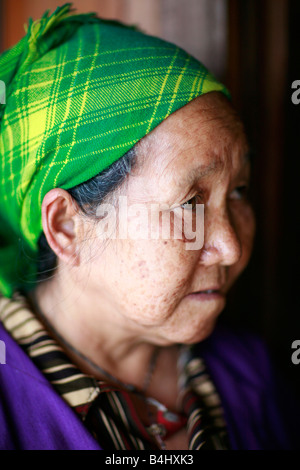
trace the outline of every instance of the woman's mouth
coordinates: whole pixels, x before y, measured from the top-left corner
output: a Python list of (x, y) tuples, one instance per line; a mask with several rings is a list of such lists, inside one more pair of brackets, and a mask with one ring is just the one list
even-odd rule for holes
[(196, 300), (205, 301), (214, 300), (225, 299), (225, 295), (219, 290), (221, 289), (206, 289), (189, 294), (188, 297)]

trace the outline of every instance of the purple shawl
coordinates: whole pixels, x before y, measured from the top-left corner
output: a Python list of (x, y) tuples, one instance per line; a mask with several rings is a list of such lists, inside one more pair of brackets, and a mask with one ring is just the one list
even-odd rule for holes
[[(208, 370), (213, 379), (222, 401), (232, 449), (297, 449), (300, 435), (300, 407), (286, 389), (282, 380), (278, 380), (272, 368), (265, 348), (260, 340), (247, 333), (236, 333), (232, 330), (218, 326), (215, 331), (208, 339), (196, 346), (206, 362)], [(0, 364), (0, 449), (87, 450), (99, 450), (100, 447), (72, 409), (61, 398), (21, 348), (0, 324), (0, 340), (4, 341), (6, 346), (6, 364)]]

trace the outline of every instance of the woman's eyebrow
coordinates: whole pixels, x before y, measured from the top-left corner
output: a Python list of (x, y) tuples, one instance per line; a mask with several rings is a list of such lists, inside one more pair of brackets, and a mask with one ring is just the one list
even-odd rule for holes
[(190, 170), (188, 174), (179, 180), (178, 182), (180, 186), (190, 185), (194, 183), (196, 181), (200, 180), (214, 172), (219, 171), (221, 171), (224, 166), (224, 162), (223, 162), (219, 159), (214, 158), (209, 164), (201, 164), (197, 166)]
[[(198, 165), (190, 170), (188, 174), (179, 179), (176, 179), (176, 186), (183, 187), (190, 186), (194, 184), (195, 182), (200, 180), (206, 177), (215, 172), (220, 172), (224, 167), (225, 163), (220, 159), (215, 158), (208, 164), (202, 164)], [(241, 163), (241, 167), (242, 167), (249, 162), (251, 163), (252, 159), (253, 151), (249, 150), (242, 154)]]

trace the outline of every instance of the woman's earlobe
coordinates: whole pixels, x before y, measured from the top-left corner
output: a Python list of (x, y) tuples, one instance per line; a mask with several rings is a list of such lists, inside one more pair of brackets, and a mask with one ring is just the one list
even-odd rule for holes
[(74, 202), (71, 196), (64, 190), (60, 188), (55, 188), (47, 193), (44, 198), (42, 206), (42, 219), (43, 229), (49, 245), (58, 258), (70, 264), (78, 264), (79, 260), (78, 250), (79, 242), (76, 226), (78, 215), (74, 206)]

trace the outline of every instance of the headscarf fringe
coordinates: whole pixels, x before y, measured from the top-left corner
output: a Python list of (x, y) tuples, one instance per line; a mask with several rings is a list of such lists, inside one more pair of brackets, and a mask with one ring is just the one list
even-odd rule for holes
[[(34, 21), (30, 18), (28, 24), (25, 28), (26, 35), (17, 45), (0, 55), (0, 79), (5, 83), (6, 89), (6, 98), (10, 93), (10, 88), (13, 81), (26, 70), (28, 66), (36, 61), (52, 49), (58, 46), (70, 38), (81, 24), (99, 21), (95, 13), (91, 13), (72, 15), (72, 3), (68, 3), (59, 7), (49, 16), (49, 10), (47, 10), (39, 20)], [(5, 106), (1, 104), (0, 111), (0, 120), (4, 112)], [(54, 34), (58, 28), (63, 28), (64, 34)]]
[(67, 3), (61, 7), (58, 7), (50, 17), (49, 14), (49, 9), (45, 12), (41, 19), (34, 21), (30, 18), (27, 33), (28, 49), (27, 56), (20, 69), (21, 72), (25, 68), (47, 52), (52, 48), (58, 46), (61, 41), (58, 35), (51, 35), (51, 40), (49, 40), (50, 33), (51, 33), (58, 27), (62, 26), (66, 29), (66, 33), (63, 38), (63, 41), (67, 40), (74, 32), (77, 28), (79, 24), (95, 20), (95, 13), (82, 14), (76, 15), (69, 15), (73, 11), (71, 3)]

